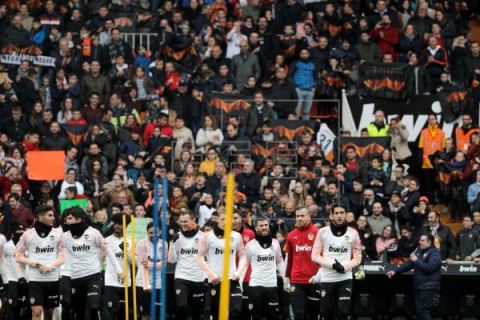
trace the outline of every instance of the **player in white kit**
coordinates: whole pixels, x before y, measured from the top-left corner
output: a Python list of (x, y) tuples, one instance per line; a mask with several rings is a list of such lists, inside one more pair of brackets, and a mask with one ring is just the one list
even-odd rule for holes
[(275, 320), (280, 318), (280, 311), (277, 284), (277, 275), (275, 270), (278, 270), (279, 274), (284, 278), (285, 264), (282, 255), (280, 244), (276, 239), (273, 239), (269, 228), (270, 221), (264, 217), (260, 217), (255, 220), (255, 238), (246, 244), (245, 249), (247, 258), (244, 265), (240, 266), (240, 272), (244, 273), (250, 263), (251, 269), (251, 274), (249, 286), (249, 307), (253, 320), (259, 320), (265, 318)]
[[(32, 310), (32, 319), (39, 320), (44, 316), (44, 319), (52, 319), (54, 309), (59, 305), (59, 272), (57, 269), (64, 261), (66, 257), (66, 251), (64, 245), (63, 233), (58, 229), (53, 228), (55, 221), (54, 213), (52, 207), (47, 205), (40, 205), (35, 210), (36, 221), (33, 228), (25, 232), (17, 245), (16, 257), (18, 262), (30, 266), (29, 275), (29, 299)], [(24, 256), (28, 253), (28, 259)]]
[(337, 319), (350, 319), (351, 300), (352, 292), (352, 280), (353, 276), (352, 269), (361, 263), (361, 241), (357, 231), (347, 225), (345, 208), (341, 206), (332, 206), (330, 214), (331, 225), (320, 229), (317, 234), (312, 251), (312, 260), (322, 265), (320, 270), (321, 288), (321, 309), (322, 319), (327, 320), (331, 320), (335, 319), (335, 310), (338, 305), (338, 310)]
[(69, 230), (64, 233), (66, 249), (71, 271), (72, 301), (72, 307), (77, 319), (85, 319), (86, 310), (89, 310), (89, 319), (99, 319), (99, 313), (102, 284), (101, 267), (104, 255), (115, 265), (119, 282), (124, 280), (123, 270), (119, 264), (114, 254), (107, 245), (104, 239), (98, 230), (88, 226), (82, 218), (86, 216), (82, 208), (76, 207), (68, 208), (64, 213), (64, 218)]
[[(212, 320), (218, 319), (220, 287), (223, 274), (223, 257), (225, 245), (224, 232), (226, 216), (224, 212), (220, 212), (219, 215), (218, 225), (211, 231), (205, 233), (201, 241), (201, 245), (197, 257), (198, 262), (203, 271), (208, 275), (210, 300), (210, 309)], [(244, 259), (246, 258), (241, 235), (233, 230), (230, 235), (231, 240), (230, 247), (230, 254), (228, 275), (231, 282), (230, 291), (230, 308), (229, 319), (235, 320), (241, 318), (242, 299), (242, 290), (239, 282), (240, 278), (240, 274), (237, 270), (236, 265), (236, 256), (240, 257), (239, 265), (242, 265)], [(207, 257), (207, 262), (205, 262), (204, 257)]]
[[(161, 239), (161, 226), (158, 227), (158, 240), (156, 248), (154, 248), (154, 223), (150, 222), (147, 226), (147, 238), (141, 240), (136, 243), (136, 254), (139, 268), (136, 275), (136, 279), (137, 301), (142, 320), (146, 320), (150, 319), (151, 294), (153, 289), (153, 281), (154, 269), (156, 273), (155, 280), (156, 299), (155, 306), (158, 309), (160, 305), (160, 292), (162, 284), (161, 274), (163, 249), (167, 250), (166, 255), (168, 252), (168, 244)], [(154, 263), (154, 254), (155, 250), (157, 251), (156, 256), (156, 260)]]
[[(128, 280), (128, 286), (131, 287), (130, 278), (131, 250), (131, 238), (127, 236), (127, 251), (128, 269), (125, 273), (124, 266), (124, 257), (123, 224), (123, 215), (119, 213), (112, 216), (111, 220), (114, 225), (114, 233), (105, 239), (108, 246), (115, 256), (117, 264), (121, 267), (125, 277), (123, 282), (118, 279), (116, 265), (115, 261), (107, 259), (106, 263), (105, 278), (105, 285), (103, 299), (103, 310), (107, 313), (106, 315), (110, 320), (121, 319), (125, 319), (125, 291), (124, 282)], [(126, 220), (127, 226), (130, 222), (130, 216), (126, 216)]]
[(169, 263), (176, 263), (175, 276), (175, 292), (177, 309), (176, 314), (176, 319), (187, 319), (187, 312), (190, 307), (192, 319), (195, 320), (203, 319), (204, 308), (205, 304), (205, 293), (206, 289), (204, 281), (206, 277), (204, 272), (200, 267), (197, 261), (197, 255), (200, 248), (200, 241), (204, 234), (195, 222), (195, 215), (190, 211), (181, 213), (178, 221), (181, 228), (180, 233), (174, 237), (170, 245), (168, 259)]
[(8, 319), (20, 319), (20, 314), (21, 310), (24, 306), (28, 292), (28, 287), (23, 270), (18, 263), (15, 257), (16, 247), (21, 237), (25, 231), (25, 228), (21, 225), (14, 221), (11, 226), (11, 238), (4, 246), (5, 268), (5, 272), (2, 276), (7, 293), (7, 315)]

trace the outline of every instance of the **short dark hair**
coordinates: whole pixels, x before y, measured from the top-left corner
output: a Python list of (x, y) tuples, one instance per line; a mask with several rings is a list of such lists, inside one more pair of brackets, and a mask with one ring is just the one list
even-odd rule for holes
[(65, 210), (63, 214), (64, 217), (66, 217), (70, 215), (74, 217), (76, 219), (80, 219), (84, 220), (86, 216), (85, 212), (81, 207), (77, 206), (73, 207), (71, 207)]
[(53, 207), (49, 205), (39, 205), (35, 210), (35, 216), (42, 216), (48, 212), (51, 211), (53, 211)]

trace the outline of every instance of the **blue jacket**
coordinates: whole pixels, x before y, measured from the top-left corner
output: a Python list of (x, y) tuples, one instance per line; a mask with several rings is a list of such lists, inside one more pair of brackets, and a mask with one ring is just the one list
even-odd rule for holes
[(150, 61), (148, 57), (144, 55), (138, 55), (135, 57), (133, 69), (135, 70), (138, 66), (143, 67), (144, 71), (148, 74), (149, 70)]
[(432, 246), (423, 251), (418, 248), (415, 252), (418, 259), (414, 263), (411, 259), (399, 267), (394, 271), (398, 274), (414, 269), (414, 284), (415, 290), (440, 290), (441, 272), (442, 260), (440, 252), (436, 247)]
[(306, 61), (298, 60), (292, 64), (291, 69), (291, 75), (296, 87), (302, 90), (309, 90), (313, 89), (316, 85), (316, 71), (315, 64), (310, 61)]

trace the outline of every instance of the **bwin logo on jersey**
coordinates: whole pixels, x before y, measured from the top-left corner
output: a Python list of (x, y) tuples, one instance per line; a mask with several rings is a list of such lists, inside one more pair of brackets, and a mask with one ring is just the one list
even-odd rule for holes
[(35, 252), (36, 253), (52, 253), (54, 252), (54, 248), (52, 247), (48, 247), (44, 248), (36, 247)]
[(328, 251), (334, 253), (347, 253), (348, 251), (348, 249), (342, 246), (343, 247), (337, 247), (329, 246), (329, 247)]

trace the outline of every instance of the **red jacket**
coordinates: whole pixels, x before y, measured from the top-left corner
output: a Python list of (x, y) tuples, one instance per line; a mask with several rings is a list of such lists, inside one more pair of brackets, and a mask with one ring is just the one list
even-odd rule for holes
[[(370, 33), (372, 39), (379, 47), (381, 51), (382, 55), (387, 52), (392, 53), (394, 60), (396, 57), (396, 48), (399, 42), (400, 36), (399, 31), (391, 27), (381, 27), (383, 28), (373, 29)], [(380, 36), (380, 32), (383, 32), (384, 36), (382, 39)]]
[(285, 250), (288, 256), (287, 260), (287, 264), (285, 277), (290, 278), (290, 283), (304, 284), (308, 284), (311, 277), (315, 275), (319, 269), (319, 265), (312, 261), (311, 254), (316, 234), (317, 234), (318, 230), (311, 222), (303, 229), (296, 228), (287, 235), (286, 246)]
[[(245, 228), (243, 225), (240, 233), (242, 236), (243, 245), (245, 246), (247, 242), (248, 242), (254, 239), (255, 237), (255, 233), (251, 229)], [(245, 275), (244, 282), (249, 282), (251, 274), (251, 268), (250, 263), (247, 270), (247, 271)], [(238, 264), (238, 256), (237, 258), (237, 266)]]

